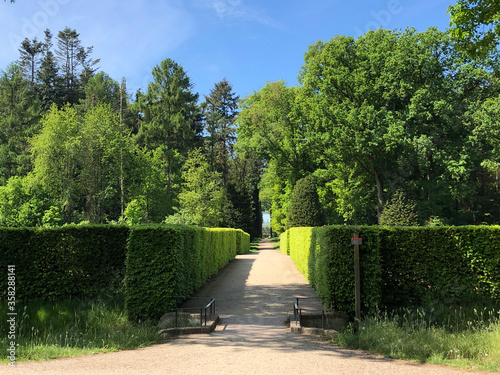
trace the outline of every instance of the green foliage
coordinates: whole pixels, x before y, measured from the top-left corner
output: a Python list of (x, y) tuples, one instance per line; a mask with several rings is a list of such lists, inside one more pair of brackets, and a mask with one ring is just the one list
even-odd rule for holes
[(206, 145), (209, 157), (208, 157), (211, 170), (220, 172), (223, 180), (223, 186), (226, 186), (229, 178), (229, 160), (233, 153), (233, 146), (236, 140), (235, 127), (235, 123), (237, 116), (238, 103), (239, 97), (232, 91), (232, 87), (226, 79), (215, 84), (209, 95), (205, 97), (206, 101), (203, 105), (205, 109), (205, 129), (208, 134), (206, 140)]
[(145, 204), (145, 200), (142, 196), (141, 198), (131, 200), (128, 204), (124, 212), (124, 214), (126, 221), (129, 225), (137, 225), (143, 222), (146, 215)]
[(236, 244), (237, 254), (245, 254), (249, 252), (250, 252), (250, 244), (251, 238), (250, 234), (247, 233), (240, 229), (238, 229), (236, 233)]
[(23, 78), (23, 74), (19, 66), (11, 64), (5, 72), (0, 71), (0, 185), (4, 185), (11, 176), (24, 176), (31, 168), (31, 161), (29, 156), (28, 143), (28, 139), (36, 133), (41, 114), (40, 106), (30, 87), (29, 81)]
[(24, 177), (15, 176), (10, 178), (5, 186), (0, 186), (0, 226), (7, 227), (29, 227), (40, 226), (46, 224), (60, 222), (62, 216), (60, 212), (56, 214), (55, 209), (59, 210), (56, 202), (50, 198), (48, 193), (44, 188), (40, 182), (33, 178), (32, 173)]
[[(129, 227), (111, 226), (67, 226), (58, 228), (42, 229), (28, 228), (22, 229), (14, 228), (10, 229), (0, 228), (0, 265), (4, 270), (9, 265), (16, 265), (16, 296), (18, 300), (23, 301), (35, 299), (54, 300), (71, 297), (81, 298), (94, 297), (101, 293), (114, 292), (120, 289), (120, 283), (124, 273), (126, 252), (126, 242), (129, 232)], [(7, 289), (5, 280), (3, 292), (4, 296)]]
[(131, 320), (156, 319), (175, 305), (175, 296), (188, 297), (206, 282), (239, 253), (249, 253), (250, 242), (249, 235), (238, 230), (215, 228), (206, 228), (176, 225), (178, 226), (169, 226), (133, 227), (128, 242), (128, 250), (126, 263), (127, 269), (125, 281), (126, 287), (126, 306)]
[(407, 198), (403, 190), (397, 190), (393, 195), (390, 201), (385, 204), (380, 219), (380, 225), (393, 226), (418, 226), (418, 215), (416, 211), (416, 203), (408, 199)]
[(197, 105), (198, 94), (192, 92), (193, 85), (181, 65), (170, 59), (166, 59), (152, 69), (153, 81), (149, 83), (146, 94), (138, 93), (137, 102), (139, 110), (142, 114), (143, 120), (137, 136), (138, 144), (150, 151), (154, 151), (155, 156), (161, 164), (161, 170), (165, 180), (165, 184), (162, 188), (165, 196), (164, 202), (165, 210), (161, 221), (168, 215), (174, 214), (173, 209), (178, 194), (181, 181), (181, 169), (189, 151), (195, 147), (196, 138), (201, 130), (199, 124), (199, 109)]
[(278, 233), (283, 232), (286, 227), (286, 217), (289, 198), (293, 187), (297, 180), (314, 171), (315, 163), (314, 153), (309, 142), (307, 142), (306, 130), (300, 110), (296, 103), (299, 89), (286, 86), (284, 81), (267, 83), (265, 87), (244, 99), (241, 104), (242, 109), (238, 118), (238, 142), (236, 146), (237, 151), (243, 149), (249, 152), (260, 156), (266, 161), (267, 167), (260, 182), (261, 196), (265, 209), (271, 211), (271, 227)]
[(183, 187), (179, 197), (179, 201), (181, 206), (181, 210), (193, 224), (208, 227), (216, 227), (221, 225), (224, 207), (227, 199), (221, 185), (221, 173), (215, 171), (211, 171), (207, 160), (201, 149), (195, 149), (189, 155), (184, 167), (183, 177), (184, 181)]
[(448, 11), (451, 16), (451, 23), (452, 27), (450, 31), (458, 43), (459, 47), (465, 51), (472, 57), (483, 57), (495, 50), (499, 43), (500, 31), (500, 4), (494, 0), (458, 0), (456, 5), (450, 6)]
[(500, 273), (496, 266), (500, 260), (497, 249), (500, 244), (500, 227), (473, 226), (457, 227), (368, 227), (328, 226), (319, 228), (292, 228), (286, 232), (282, 249), (289, 247), (289, 253), (299, 269), (328, 305), (332, 306), (335, 310), (352, 314), (354, 310), (354, 291), (353, 252), (350, 238), (356, 233), (364, 240), (360, 248), (362, 308), (365, 313), (374, 312), (378, 308), (396, 309), (402, 307), (419, 307), (431, 304), (447, 306), (471, 305), (498, 300), (500, 288)]
[(140, 153), (123, 131), (119, 121), (119, 116), (112, 112), (110, 105), (100, 104), (92, 107), (81, 116), (74, 108), (67, 106), (60, 110), (53, 106), (43, 119), (41, 132), (31, 139), (31, 150), (34, 162), (33, 176), (47, 193), (51, 200), (62, 208), (63, 222), (78, 222), (84, 219), (95, 224), (117, 219), (121, 216), (120, 201), (130, 199), (131, 185), (129, 192), (125, 191), (119, 183), (124, 180), (129, 181), (136, 176), (136, 169), (149, 169), (145, 165), (140, 163)]
[(315, 181), (312, 176), (308, 176), (299, 180), (298, 180), (291, 194), (287, 217), (287, 228), (295, 227), (320, 226), (324, 224), (322, 209), (320, 204)]

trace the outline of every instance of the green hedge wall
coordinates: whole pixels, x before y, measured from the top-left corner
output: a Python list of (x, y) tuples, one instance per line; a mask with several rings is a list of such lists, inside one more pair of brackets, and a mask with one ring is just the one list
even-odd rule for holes
[(280, 234), (280, 251), (285, 255), (290, 255), (289, 249), (288, 232), (289, 231), (286, 231)]
[(500, 226), (463, 226), (461, 227), (445, 227), (385, 228), (380, 231), (381, 242), (383, 243), (382, 262), (383, 273), (381, 282), (384, 292), (381, 305), (392, 307), (423, 305), (430, 303), (453, 304), (473, 304), (490, 300), (497, 300), (500, 296)]
[(250, 245), (251, 239), (249, 234), (240, 229), (236, 230), (236, 243), (237, 253), (240, 254), (245, 254), (249, 252), (250, 250)]
[[(116, 288), (123, 279), (126, 254), (126, 241), (130, 228), (122, 226), (65, 226), (65, 227), (46, 229), (28, 228), (22, 229), (0, 228), (0, 269), (6, 271), (8, 265), (15, 265), (16, 273), (16, 299), (21, 300), (36, 299), (53, 300), (70, 297), (84, 298), (95, 296), (104, 291)], [(3, 286), (1, 291), (2, 297), (6, 298), (6, 276), (1, 281)]]
[(1, 279), (1, 298), (6, 300), (7, 284), (7, 265), (14, 265), (16, 272), (16, 296), (19, 301), (32, 299), (55, 300), (69, 298), (90, 298), (107, 291), (113, 292), (122, 286), (125, 277), (125, 297), (130, 317), (134, 319), (155, 318), (167, 311), (173, 304), (173, 296), (190, 296), (237, 255), (250, 252), (250, 236), (241, 230), (227, 229), (211, 229), (187, 226), (151, 226), (139, 227), (117, 226), (90, 226), (67, 226), (56, 228), (0, 228), (0, 267), (5, 271), (5, 277)]
[(283, 253), (288, 247), (291, 258), (325, 302), (336, 310), (352, 315), (354, 311), (354, 288), (353, 247), (349, 241), (355, 232), (364, 239), (360, 249), (362, 309), (365, 314), (383, 307), (393, 308), (422, 306), (429, 303), (456, 305), (496, 300), (500, 297), (500, 226), (440, 227), (371, 227), (327, 226), (316, 228), (293, 228), (281, 235)]
[(156, 319), (175, 306), (175, 296), (189, 296), (198, 290), (208, 279), (214, 275), (239, 253), (249, 252), (250, 246), (248, 234), (233, 229), (213, 228), (204, 228), (185, 226), (154, 226), (150, 227), (136, 227), (132, 228), (128, 244), (128, 250), (126, 263), (127, 271), (125, 279), (126, 289), (126, 306), (131, 320)]

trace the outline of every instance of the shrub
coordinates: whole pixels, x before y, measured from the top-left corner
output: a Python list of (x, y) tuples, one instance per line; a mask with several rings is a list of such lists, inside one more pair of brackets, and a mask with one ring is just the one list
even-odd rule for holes
[(416, 203), (408, 199), (402, 190), (397, 190), (393, 195), (390, 201), (385, 204), (382, 214), (381, 213), (379, 224), (389, 226), (418, 226), (418, 215), (416, 211)]
[(298, 180), (292, 192), (288, 209), (287, 218), (287, 228), (298, 227), (309, 227), (320, 226), (324, 224), (322, 210), (314, 179), (311, 175), (302, 179)]

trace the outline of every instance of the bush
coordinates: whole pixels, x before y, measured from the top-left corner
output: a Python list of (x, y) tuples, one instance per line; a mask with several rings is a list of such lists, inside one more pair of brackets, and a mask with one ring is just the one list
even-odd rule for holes
[(362, 309), (364, 313), (374, 312), (379, 308), (421, 307), (431, 304), (454, 306), (497, 301), (500, 296), (500, 252), (500, 227), (473, 226), (465, 227), (367, 227), (327, 226), (318, 228), (291, 228), (283, 236), (282, 250), (288, 248), (291, 258), (325, 302), (336, 310), (350, 314), (354, 313), (354, 291), (353, 248), (349, 240), (355, 232), (364, 240), (360, 248)]
[(379, 224), (387, 226), (418, 226), (418, 215), (416, 211), (416, 203), (408, 199), (402, 190), (397, 190), (393, 195), (390, 201), (385, 204), (382, 214), (381, 213)]
[(302, 179), (298, 180), (293, 190), (290, 198), (290, 202), (287, 215), (287, 228), (298, 227), (309, 227), (320, 226), (324, 224), (322, 210), (314, 179), (311, 175)]
[[(97, 226), (69, 226), (43, 229), (37, 228), (0, 228), (0, 269), (7, 269), (7, 265), (15, 265), (16, 283), (16, 298), (21, 301), (34, 299), (55, 300), (71, 297), (82, 298), (93, 297), (104, 291), (111, 291), (119, 287), (124, 275), (126, 252), (126, 241), (130, 228), (121, 226)], [(7, 290), (6, 279), (1, 282), (5, 285), (2, 291), (4, 297)]]

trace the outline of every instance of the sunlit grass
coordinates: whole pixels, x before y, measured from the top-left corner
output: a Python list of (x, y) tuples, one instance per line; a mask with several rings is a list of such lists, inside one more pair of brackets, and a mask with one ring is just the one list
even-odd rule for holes
[[(16, 344), (19, 344), (16, 353), (16, 361), (31, 360), (44, 360), (53, 358), (137, 348), (152, 344), (158, 339), (158, 327), (150, 322), (131, 323), (128, 319), (124, 307), (123, 299), (115, 297), (89, 301), (70, 300), (55, 302), (46, 302), (40, 301), (23, 304), (19, 303), (17, 307), (18, 311), (16, 322)], [(0, 340), (0, 347), (6, 348), (9, 341), (5, 334)], [(6, 304), (1, 304), (0, 309), (0, 316), (7, 316)], [(0, 322), (0, 328), (3, 332), (7, 332), (6, 318)], [(1, 362), (8, 362), (6, 358), (2, 356)]]
[(269, 239), (275, 250), (279, 250), (280, 246), (280, 238), (278, 237), (273, 237)]
[(500, 370), (500, 323), (499, 312), (487, 309), (475, 310), (460, 309), (439, 320), (432, 316), (433, 311), (427, 312), (419, 310), (407, 310), (394, 315), (382, 314), (364, 319), (359, 325), (359, 329), (355, 330), (353, 324), (335, 338), (334, 343), (379, 353), (387, 357), (410, 360), (416, 360), (420, 362), (454, 366), (476, 370), (495, 371)]

